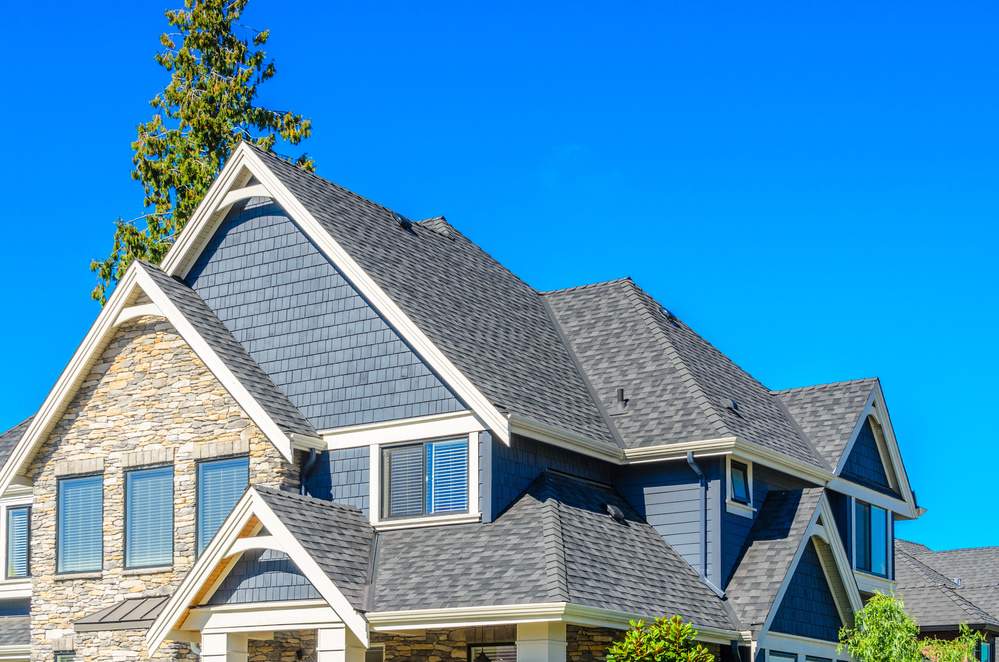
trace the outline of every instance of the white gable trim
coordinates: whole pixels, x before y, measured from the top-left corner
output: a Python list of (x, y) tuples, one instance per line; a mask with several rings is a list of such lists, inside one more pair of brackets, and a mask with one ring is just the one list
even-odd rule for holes
[(841, 473), (853, 450), (863, 426), (869, 417), (873, 417), (882, 428), (880, 436), (875, 430), (875, 435), (889, 481), (894, 482), (901, 495), (904, 508), (898, 508), (898, 500), (884, 495), (880, 497), (890, 499), (896, 504), (887, 506), (897, 513), (908, 518), (918, 518), (924, 511), (917, 506), (894, 432), (882, 389), (879, 382), (869, 396), (852, 432), (850, 441), (845, 448), (835, 469), (835, 490), (870, 501), (873, 497), (878, 504), (879, 499), (871, 490), (841, 477)]
[(171, 275), (183, 277), (190, 268), (201, 248), (217, 227), (228, 208), (226, 195), (230, 190), (254, 177), (268, 194), (292, 219), (371, 305), (403, 338), (414, 350), (501, 440), (509, 445), (510, 433), (507, 420), (479, 390), (455, 366), (322, 226), (246, 144), (239, 144), (230, 159), (174, 245), (164, 258), (162, 268)]
[(835, 518), (831, 507), (824, 492), (820, 497), (818, 506), (812, 516), (799, 544), (792, 561), (761, 629), (763, 633), (768, 634), (807, 545), (812, 544), (812, 537), (818, 537), (828, 544), (833, 554), (838, 575), (845, 589), (853, 612), (859, 611), (863, 606), (863, 601), (856, 583), (845, 549), (835, 529)]
[[(115, 333), (123, 317), (131, 319), (139, 312), (164, 316), (246, 413), (288, 461), (292, 459), (293, 440), (283, 432), (141, 266), (135, 262), (126, 272), (110, 298), (13, 451), (9, 460), (0, 470), (0, 494), (4, 493), (31, 459), (36, 449), (57, 422), (91, 368)], [(153, 303), (131, 307), (127, 305), (138, 290), (144, 292)]]
[[(172, 633), (183, 640), (184, 636), (180, 631), (193, 607), (192, 603), (203, 588), (208, 587), (215, 569), (235, 555), (252, 547), (252, 543), (239, 543), (241, 533), (254, 516), (269, 533), (268, 548), (276, 548), (287, 554), (312, 584), (336, 615), (364, 646), (368, 646), (368, 628), (366, 620), (352, 605), (256, 491), (251, 486), (234, 508), (204, 552), (189, 572), (148, 631), (146, 641), (149, 654), (153, 655)], [(216, 577), (212, 585), (217, 586), (221, 579)], [(228, 573), (233, 566), (230, 562), (224, 573)], [(246, 605), (245, 609), (253, 609), (253, 605)]]

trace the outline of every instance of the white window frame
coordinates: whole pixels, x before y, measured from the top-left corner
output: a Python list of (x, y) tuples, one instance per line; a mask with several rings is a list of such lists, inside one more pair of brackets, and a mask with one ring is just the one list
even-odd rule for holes
[[(872, 593), (881, 592), (887, 594), (893, 593), (895, 585), (894, 574), (894, 554), (893, 547), (895, 538), (894, 533), (894, 511), (879, 504), (865, 499), (849, 496), (851, 540), (851, 565), (860, 590), (866, 593)], [(858, 501), (885, 509), (890, 538), (886, 545), (886, 566), (888, 570), (888, 577), (867, 572), (857, 568), (857, 524), (856, 509)]]
[[(754, 518), (757, 511), (753, 498), (754, 479), (753, 476), (753, 462), (739, 457), (734, 457), (730, 454), (726, 456), (725, 472), (726, 488), (726, 512), (751, 519)], [(746, 466), (747, 480), (748, 486), (749, 504), (744, 504), (732, 499), (733, 489), (733, 481), (732, 464), (733, 460)]]
[(10, 508), (31, 507), (34, 499), (30, 496), (5, 498), (0, 501), (0, 599), (13, 599), (30, 597), (31, 591), (31, 582), (30, 569), (28, 577), (22, 578), (7, 579), (6, 575), (7, 559), (7, 532), (8, 520), (7, 513)]

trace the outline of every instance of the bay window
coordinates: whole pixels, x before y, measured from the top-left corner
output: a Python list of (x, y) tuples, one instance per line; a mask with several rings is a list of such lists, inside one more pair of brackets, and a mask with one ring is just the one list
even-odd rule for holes
[(469, 477), (468, 444), (467, 439), (463, 438), (386, 447), (382, 449), (382, 516), (387, 519), (424, 516), (438, 514), (468, 512), (468, 489)]
[(6, 566), (4, 575), (6, 579), (23, 579), (29, 577), (30, 523), (30, 506), (9, 506), (6, 510), (6, 541), (5, 546)]
[(173, 550), (173, 467), (168, 466), (126, 471), (125, 540), (125, 564), (128, 569), (168, 566), (172, 564)]
[(57, 573), (72, 573), (95, 572), (102, 570), (103, 542), (103, 475), (93, 475), (81, 477), (59, 479), (57, 487)]
[(248, 484), (249, 474), (249, 457), (238, 457), (199, 463), (197, 473), (197, 551), (199, 555), (208, 545), (245, 491)]
[(890, 514), (885, 509), (857, 500), (855, 504), (855, 567), (859, 570), (884, 577), (888, 577), (888, 555), (891, 543), (889, 539), (890, 529), (888, 518)]

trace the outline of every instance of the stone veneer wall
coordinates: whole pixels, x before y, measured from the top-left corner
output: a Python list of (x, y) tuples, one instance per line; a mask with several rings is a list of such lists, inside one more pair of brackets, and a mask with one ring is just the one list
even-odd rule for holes
[[(295, 489), (298, 483), (298, 466), (285, 460), (165, 319), (146, 317), (125, 324), (113, 338), (37, 454), (27, 473), (34, 483), (31, 555), (33, 590), (31, 630), (33, 662), (51, 662), (54, 651), (73, 647), (81, 660), (147, 660), (142, 630), (73, 634), (73, 622), (128, 597), (170, 593), (195, 561), (196, 460), (248, 451), (250, 458), (250, 482), (256, 484)], [(126, 467), (169, 462), (174, 466), (175, 538), (173, 567), (156, 572), (124, 570), (124, 472)], [(56, 490), (58, 474), (100, 469), (104, 476), (104, 572), (85, 576), (55, 577)], [(156, 660), (194, 659), (181, 644), (155, 655)]]

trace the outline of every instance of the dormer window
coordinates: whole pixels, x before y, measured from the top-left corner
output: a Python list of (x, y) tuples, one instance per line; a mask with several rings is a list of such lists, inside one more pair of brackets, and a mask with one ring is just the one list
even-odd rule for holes
[(888, 577), (888, 552), (890, 548), (890, 528), (888, 520), (889, 514), (885, 509), (856, 499), (855, 506), (855, 565), (857, 570), (884, 577)]
[(733, 460), (730, 465), (731, 489), (731, 497), (734, 502), (746, 505), (750, 505), (751, 501), (749, 481), (749, 470), (746, 464)]
[(468, 442), (466, 438), (383, 447), (382, 452), (382, 517), (386, 519), (418, 517), (439, 514), (468, 512)]
[(727, 512), (749, 518), (755, 518), (755, 510), (753, 502), (753, 465), (749, 462), (735, 459), (728, 455), (726, 462), (726, 497), (725, 502)]

